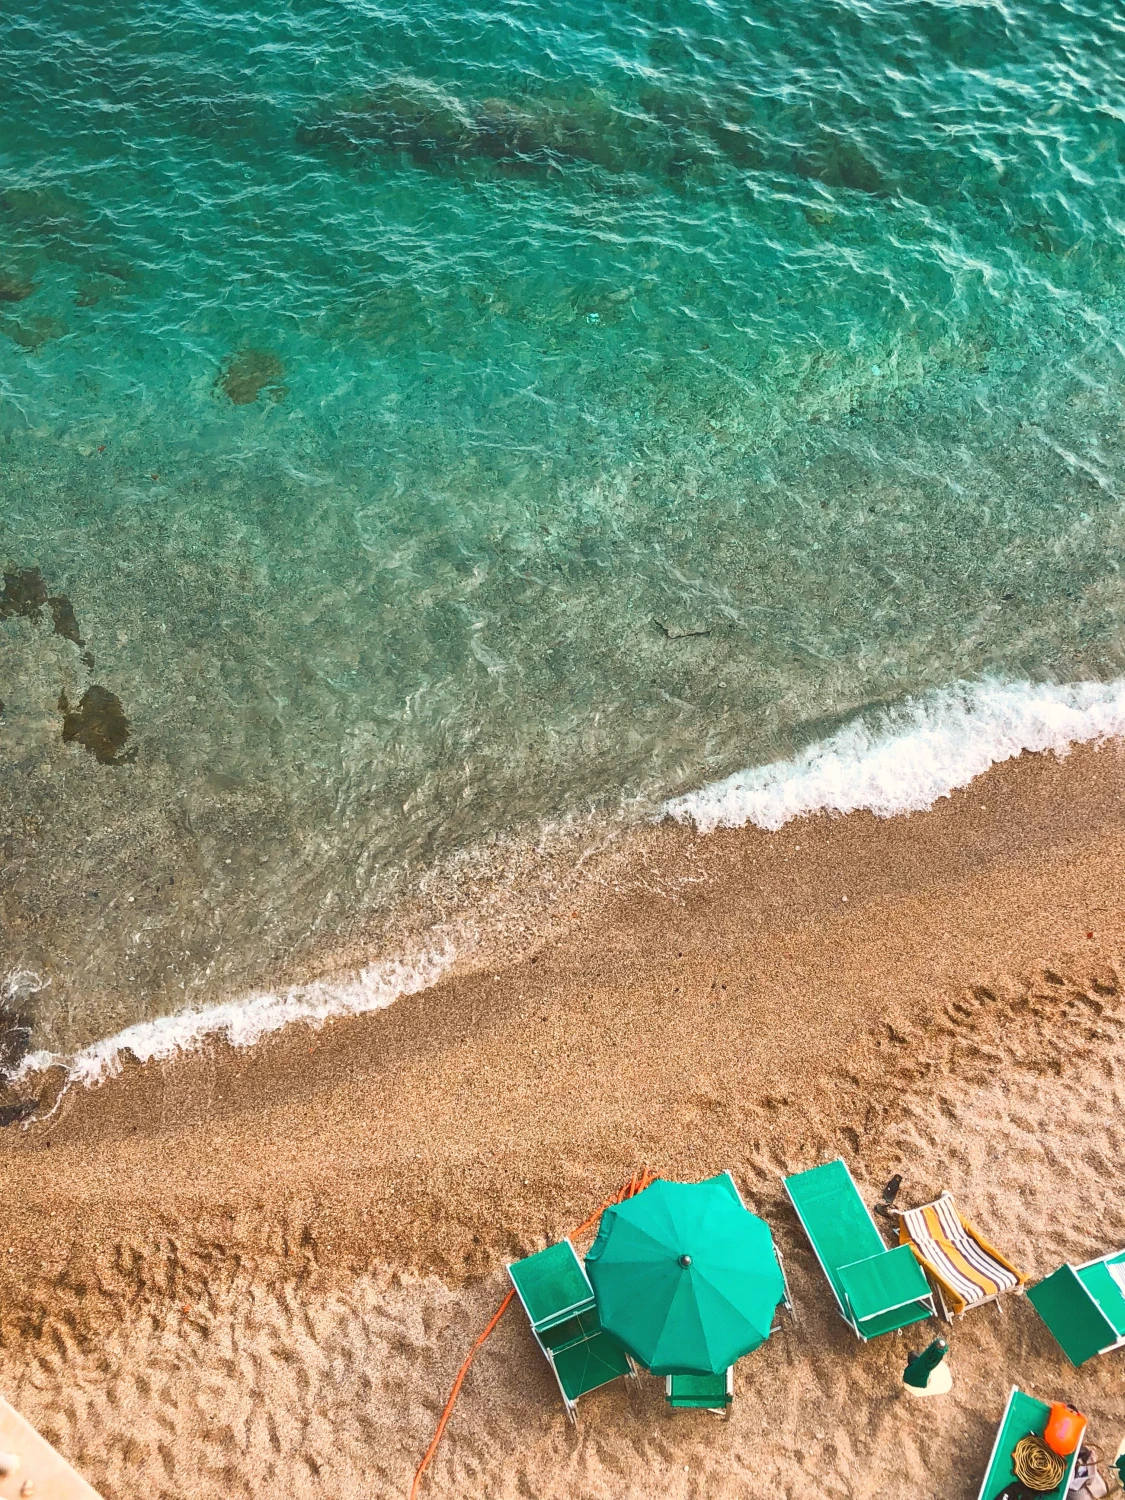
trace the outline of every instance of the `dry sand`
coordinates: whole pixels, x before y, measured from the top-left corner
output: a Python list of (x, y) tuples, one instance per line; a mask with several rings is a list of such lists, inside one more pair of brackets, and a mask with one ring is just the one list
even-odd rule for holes
[(789, 1268), (798, 1320), (738, 1366), (733, 1419), (665, 1411), (657, 1381), (626, 1381), (584, 1398), (572, 1429), (518, 1309), (510, 1310), (475, 1365), (422, 1493), (436, 1497), (855, 1497), (859, 1500), (968, 1500), (976, 1491), (1009, 1384), (1075, 1400), (1091, 1417), (1091, 1437), (1111, 1454), (1125, 1429), (1125, 1356), (1107, 1356), (1074, 1373), (1024, 1298), (970, 1314), (951, 1331), (954, 1393), (927, 1403), (902, 1397), (899, 1376), (924, 1327), (861, 1345), (842, 1321), (783, 1196), (780, 1175), (844, 1153), (870, 1202), (893, 1171), (906, 1175), (901, 1201), (919, 1201), (948, 1186), (983, 1230), (1034, 1277), (1125, 1243), (1122, 1106), (1125, 1089), (1125, 751), (1116, 746), (1003, 765), (930, 813), (884, 823), (862, 814), (700, 839), (670, 827), (638, 843), (633, 876), (528, 960), (443, 984), (377, 1015), (286, 1033), (244, 1055), (220, 1049), (69, 1094), (48, 1121), (0, 1134), (0, 1388), (107, 1497), (403, 1497), (456, 1367), (504, 1291), (503, 1262), (567, 1231), (639, 1164), (685, 1179), (731, 1167), (749, 1202), (771, 1222)]

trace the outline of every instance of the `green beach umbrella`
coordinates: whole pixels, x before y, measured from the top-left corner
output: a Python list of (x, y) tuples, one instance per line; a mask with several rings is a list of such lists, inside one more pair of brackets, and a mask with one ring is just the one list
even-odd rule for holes
[(597, 1238), (585, 1259), (602, 1327), (614, 1335), (630, 1354), (654, 1374), (719, 1373), (766, 1340), (785, 1286), (768, 1225), (745, 1208), (728, 1173), (696, 1184), (658, 1180), (634, 1197), (604, 1210)]

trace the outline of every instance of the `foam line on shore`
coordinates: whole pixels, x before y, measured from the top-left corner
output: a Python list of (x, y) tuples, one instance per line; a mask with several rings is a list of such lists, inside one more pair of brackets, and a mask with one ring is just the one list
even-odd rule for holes
[(1066, 684), (990, 681), (963, 683), (909, 701), (876, 717), (862, 716), (787, 759), (738, 772), (723, 780), (666, 802), (660, 812), (703, 832), (752, 825), (775, 831), (794, 818), (821, 811), (846, 813), (864, 809), (884, 818), (925, 810), (998, 763), (1028, 751), (1066, 753), (1072, 745), (1125, 735), (1125, 678), (1104, 683), (1090, 681)]
[(209, 1007), (182, 1011), (140, 1022), (68, 1056), (47, 1051), (34, 1051), (23, 1058), (14, 1078), (18, 1079), (57, 1066), (65, 1068), (71, 1082), (94, 1086), (119, 1073), (129, 1055), (143, 1063), (165, 1060), (212, 1040), (240, 1048), (250, 1047), (267, 1035), (300, 1020), (318, 1026), (329, 1020), (387, 1008), (400, 998), (433, 986), (448, 971), (456, 955), (451, 943), (423, 952), (411, 959), (395, 958), (373, 963), (346, 979), (313, 981), (276, 992), (262, 991)]
[[(1041, 684), (993, 681), (958, 684), (878, 713), (862, 715), (788, 759), (753, 768), (664, 803), (659, 812), (704, 832), (753, 824), (774, 831), (798, 816), (825, 811), (839, 813), (866, 810), (885, 818), (924, 810), (1000, 762), (1032, 750), (1065, 754), (1073, 744), (1125, 736), (1125, 678), (1103, 683)], [(70, 1083), (97, 1084), (118, 1074), (129, 1056), (143, 1063), (162, 1061), (215, 1040), (243, 1049), (296, 1021), (314, 1024), (387, 1008), (400, 998), (433, 986), (480, 941), (463, 923), (457, 925), (458, 943), (443, 929), (431, 929), (429, 947), (420, 947), (413, 957), (384, 958), (345, 978), (313, 980), (278, 991), (257, 991), (234, 1000), (141, 1021), (69, 1055), (40, 1050), (24, 1056), (12, 1081), (55, 1067), (65, 1068)], [(31, 993), (39, 977), (22, 971), (8, 979)]]

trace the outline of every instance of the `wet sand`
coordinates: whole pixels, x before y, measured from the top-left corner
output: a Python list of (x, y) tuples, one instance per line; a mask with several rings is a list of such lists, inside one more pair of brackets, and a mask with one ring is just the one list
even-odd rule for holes
[(1112, 1355), (1073, 1373), (1025, 1300), (971, 1314), (952, 1331), (953, 1395), (909, 1405), (900, 1395), (900, 1370), (923, 1328), (861, 1346), (841, 1319), (781, 1191), (780, 1174), (844, 1153), (869, 1200), (896, 1170), (908, 1204), (950, 1187), (977, 1224), (1033, 1277), (1125, 1243), (1119, 1172), (1125, 1063), (1125, 751), (1115, 745), (1002, 765), (929, 813), (885, 822), (860, 814), (699, 838), (672, 826), (646, 834), (564, 932), (519, 961), (453, 978), (382, 1013), (284, 1033), (243, 1054), (222, 1047), (67, 1094), (49, 1120), (0, 1132), (0, 1192), (9, 1211), (0, 1245), (0, 1388), (106, 1496), (402, 1496), (461, 1359), (503, 1292), (503, 1262), (569, 1230), (639, 1165), (687, 1179), (727, 1168), (773, 1227), (790, 1271), (799, 1320), (738, 1366), (733, 1420), (664, 1411), (657, 1381), (625, 1382), (584, 1399), (573, 1430), (517, 1309), (509, 1312), (474, 1368), (422, 1493), (437, 1496), (843, 1496), (961, 1500), (975, 1494), (1009, 1384), (1076, 1400), (1091, 1417), (1093, 1440), (1111, 1455), (1125, 1429), (1125, 1364)]

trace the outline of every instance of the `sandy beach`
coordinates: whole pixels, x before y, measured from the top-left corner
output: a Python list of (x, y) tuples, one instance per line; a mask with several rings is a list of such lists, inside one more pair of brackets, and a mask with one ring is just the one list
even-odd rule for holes
[(639, 1166), (689, 1180), (729, 1167), (751, 1206), (770, 1221), (790, 1273), (797, 1319), (738, 1366), (732, 1420), (666, 1411), (658, 1381), (624, 1381), (584, 1398), (572, 1429), (518, 1307), (510, 1309), (471, 1371), (422, 1495), (487, 1497), (855, 1497), (859, 1500), (966, 1500), (975, 1494), (1009, 1385), (1075, 1401), (1090, 1416), (1092, 1441), (1111, 1456), (1125, 1430), (1125, 1366), (1112, 1355), (1073, 1372), (1024, 1298), (970, 1314), (951, 1331), (953, 1394), (917, 1404), (901, 1397), (900, 1370), (925, 1327), (861, 1345), (842, 1321), (781, 1189), (781, 1175), (843, 1153), (870, 1203), (893, 1172), (903, 1173), (906, 1205), (948, 1188), (984, 1231), (1033, 1278), (1125, 1243), (1119, 1176), (1125, 1021), (1125, 750), (1116, 744), (1005, 763), (927, 813), (881, 821), (862, 813), (701, 837), (667, 824), (639, 837), (627, 866), (556, 935), (520, 960), (447, 980), (378, 1014), (285, 1032), (244, 1053), (217, 1047), (66, 1094), (48, 1118), (0, 1132), (0, 1187), (7, 1210), (0, 1250), (0, 1388), (107, 1498), (405, 1496), (459, 1362), (505, 1292), (504, 1262), (565, 1234)]

